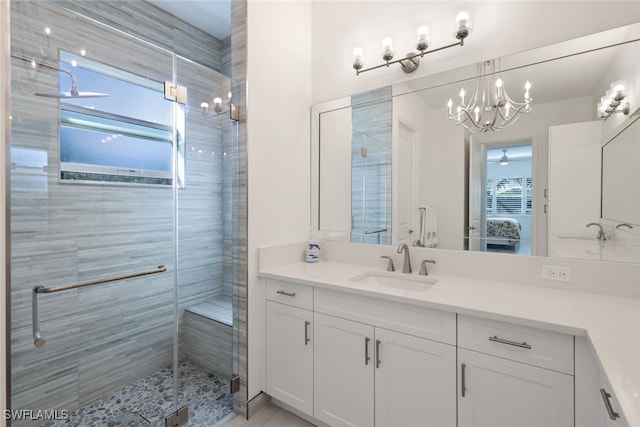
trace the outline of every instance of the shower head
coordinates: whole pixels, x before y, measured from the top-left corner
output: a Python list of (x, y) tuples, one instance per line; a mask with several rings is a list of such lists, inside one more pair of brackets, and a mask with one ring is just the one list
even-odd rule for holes
[(71, 90), (67, 92), (35, 93), (36, 96), (59, 99), (74, 99), (85, 98), (108, 97), (112, 95), (100, 93), (94, 92), (79, 92), (77, 88), (77, 83), (75, 75), (69, 71), (65, 69), (56, 66), (46, 65), (46, 67), (65, 73), (70, 76), (71, 80)]

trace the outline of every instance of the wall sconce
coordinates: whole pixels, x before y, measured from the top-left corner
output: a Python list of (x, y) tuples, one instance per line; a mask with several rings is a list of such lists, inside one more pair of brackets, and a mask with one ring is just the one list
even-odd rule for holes
[(611, 114), (623, 113), (625, 115), (629, 115), (630, 110), (630, 106), (629, 102), (622, 102), (626, 96), (624, 93), (625, 86), (619, 80), (611, 84), (609, 89), (601, 99), (597, 106), (597, 115), (604, 120), (608, 119)]
[(418, 38), (416, 48), (419, 53), (409, 52), (403, 59), (393, 60), (394, 52), (392, 46), (392, 39), (389, 37), (384, 38), (382, 44), (383, 48), (382, 59), (384, 63), (379, 65), (364, 69), (364, 63), (363, 59), (364, 51), (362, 47), (356, 47), (353, 52), (354, 58), (353, 67), (358, 75), (364, 72), (383, 67), (389, 67), (390, 64), (400, 63), (402, 70), (406, 73), (410, 73), (414, 71), (418, 68), (421, 58), (426, 54), (435, 52), (456, 46), (463, 46), (465, 38), (469, 35), (470, 29), (468, 22), (470, 17), (467, 12), (460, 12), (455, 19), (458, 26), (455, 36), (459, 41), (455, 43), (427, 51), (429, 43), (428, 36), (429, 30), (426, 25), (421, 25), (417, 30)]

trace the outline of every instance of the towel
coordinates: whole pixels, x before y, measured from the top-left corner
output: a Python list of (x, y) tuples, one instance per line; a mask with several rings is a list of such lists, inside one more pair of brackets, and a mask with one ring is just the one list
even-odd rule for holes
[(414, 242), (414, 246), (423, 247), (425, 246), (426, 236), (426, 208), (420, 206), (419, 211), (419, 232), (418, 239)]
[(428, 206), (426, 209), (426, 222), (425, 226), (426, 234), (424, 244), (425, 247), (430, 247), (434, 248), (438, 246), (437, 229), (437, 224), (436, 209), (432, 206)]

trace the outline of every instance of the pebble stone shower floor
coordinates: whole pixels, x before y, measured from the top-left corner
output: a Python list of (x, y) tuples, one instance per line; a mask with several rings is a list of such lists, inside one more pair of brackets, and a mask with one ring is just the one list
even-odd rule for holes
[[(165, 416), (173, 407), (173, 368), (167, 368), (127, 385), (108, 395), (103, 396), (90, 404), (70, 412), (68, 421), (47, 421), (42, 427), (110, 427), (115, 426), (138, 427), (165, 427)], [(178, 378), (178, 407), (189, 404), (189, 421), (185, 427), (211, 427), (233, 411), (233, 398), (231, 394), (229, 381), (223, 379), (190, 361), (186, 360), (179, 363)]]

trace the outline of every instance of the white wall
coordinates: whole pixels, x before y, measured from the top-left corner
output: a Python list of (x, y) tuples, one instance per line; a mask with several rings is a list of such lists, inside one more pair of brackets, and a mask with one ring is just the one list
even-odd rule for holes
[(248, 103), (247, 119), (248, 157), (248, 370), (249, 379), (248, 390), (250, 400), (262, 390), (264, 351), (264, 291), (257, 277), (257, 247), (308, 239), (310, 223), (310, 142), (311, 70), (309, 49), (311, 45), (311, 3), (305, 0), (291, 1), (248, 1), (248, 47), (247, 69)]
[[(640, 9), (636, 1), (561, 1), (557, 2), (537, 1), (476, 1), (472, 2), (415, 0), (375, 1), (313, 1), (313, 104), (395, 83), (526, 50), (640, 21)], [(469, 11), (472, 30), (463, 47), (453, 48), (426, 56), (418, 70), (410, 75), (402, 72), (399, 66), (367, 72), (357, 76), (352, 68), (354, 44), (361, 43), (365, 50), (365, 67), (380, 64), (380, 44), (383, 37), (393, 36), (398, 58), (413, 49), (415, 44), (417, 26), (426, 22), (431, 30), (432, 47), (437, 47), (456, 42), (454, 37), (456, 13), (463, 8)]]

